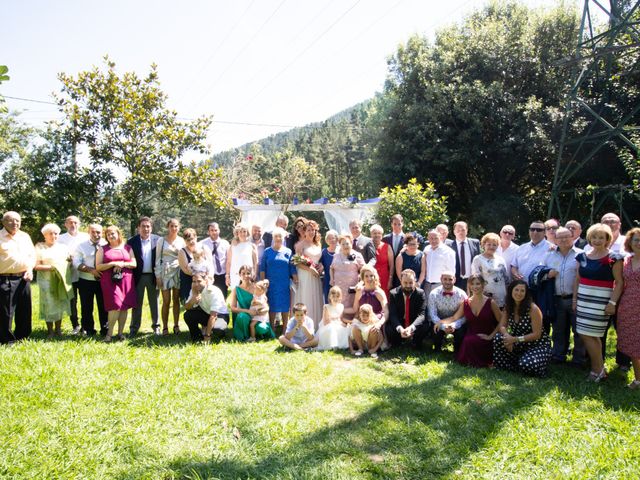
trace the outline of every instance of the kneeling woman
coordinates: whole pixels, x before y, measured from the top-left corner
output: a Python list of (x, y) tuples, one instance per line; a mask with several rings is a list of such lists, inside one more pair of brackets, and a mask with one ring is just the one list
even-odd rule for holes
[(548, 336), (544, 333), (541, 309), (533, 302), (526, 282), (518, 279), (509, 285), (505, 305), (498, 332), (494, 339), (494, 367), (502, 369), (516, 371), (520, 371), (526, 374), (542, 377), (546, 375), (549, 362), (551, 358), (551, 345)]
[(472, 274), (468, 280), (469, 298), (461, 302), (459, 308), (453, 316), (442, 320), (442, 324), (449, 324), (464, 317), (467, 325), (467, 330), (455, 358), (459, 363), (475, 367), (488, 367), (492, 362), (492, 341), (498, 330), (498, 319), (501, 315), (500, 309), (495, 301), (484, 295), (485, 280), (480, 274)]
[[(231, 293), (229, 301), (233, 317), (233, 335), (236, 340), (242, 341), (246, 341), (251, 338), (250, 331), (250, 324), (255, 311), (252, 311), (251, 306), (255, 291), (254, 276), (253, 269), (249, 264), (241, 266), (239, 270), (240, 284), (231, 289)], [(268, 322), (262, 322), (255, 325), (255, 332), (257, 337), (271, 339), (276, 337)]]

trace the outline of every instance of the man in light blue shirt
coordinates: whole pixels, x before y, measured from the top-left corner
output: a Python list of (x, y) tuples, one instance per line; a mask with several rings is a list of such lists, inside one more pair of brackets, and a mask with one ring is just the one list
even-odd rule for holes
[(512, 260), (511, 269), (512, 279), (523, 280), (528, 283), (530, 274), (535, 267), (543, 264), (546, 254), (554, 247), (545, 238), (545, 224), (541, 221), (535, 221), (530, 224), (529, 233), (531, 241), (521, 245), (515, 253)]

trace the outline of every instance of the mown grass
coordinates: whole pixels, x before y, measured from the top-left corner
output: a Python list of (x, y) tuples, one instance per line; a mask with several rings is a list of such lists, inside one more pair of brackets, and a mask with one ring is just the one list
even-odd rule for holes
[(562, 366), (554, 368), (549, 378), (541, 380), (490, 370), (476, 370), (452, 364), (450, 354), (417, 354), (406, 349), (383, 355), (379, 361), (331, 352), (283, 352), (275, 341), (252, 344), (225, 342), (208, 346), (189, 344), (187, 333), (163, 338), (145, 334), (124, 342), (112, 344), (66, 336), (59, 340), (45, 341), (44, 325), (36, 321), (38, 328), (30, 341), (0, 349), (1, 392), (0, 401), (0, 478), (202, 479), (207, 478), (351, 478), (638, 478), (640, 427), (639, 395), (624, 388), (626, 377), (616, 371), (604, 385), (585, 384), (583, 372)]

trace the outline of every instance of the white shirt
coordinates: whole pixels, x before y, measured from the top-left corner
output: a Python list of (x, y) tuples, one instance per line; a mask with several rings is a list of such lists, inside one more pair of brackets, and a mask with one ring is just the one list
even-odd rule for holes
[(424, 252), (426, 259), (427, 270), (426, 273), (426, 281), (429, 283), (440, 283), (440, 278), (443, 272), (446, 271), (455, 272), (455, 251), (446, 245), (441, 243), (436, 249), (433, 249), (430, 244), (425, 247)]
[(152, 234), (148, 239), (145, 240), (140, 237), (142, 253), (142, 258), (143, 264), (142, 273), (152, 273), (153, 271), (152, 252), (156, 245), (158, 239), (154, 242)]
[[(201, 293), (201, 299), (197, 306), (202, 309), (205, 313), (209, 314), (213, 313), (224, 314), (228, 313), (223, 295), (220, 289), (214, 285), (208, 285)], [(193, 295), (193, 290), (192, 290), (186, 302), (190, 301)]]
[[(428, 300), (428, 314), (431, 321), (434, 324), (443, 319), (452, 316), (458, 309), (461, 303), (468, 298), (467, 294), (461, 289), (454, 286), (452, 291), (452, 295), (443, 295), (444, 288), (440, 286), (430, 292)], [(457, 329), (465, 323), (464, 317), (452, 323), (453, 328)]]
[(392, 234), (392, 248), (394, 252), (399, 252), (402, 247), (404, 240), (404, 233), (397, 234), (393, 233)]
[[(71, 255), (73, 256), (78, 245), (81, 243), (89, 240), (89, 234), (85, 232), (77, 232), (75, 236), (73, 236), (68, 232), (60, 235), (57, 242), (66, 245)], [(74, 266), (71, 270), (71, 277), (72, 282), (77, 282), (79, 277), (77, 269)]]
[(501, 256), (505, 261), (507, 268), (507, 286), (511, 282), (512, 278), (511, 272), (511, 268), (513, 257), (519, 246), (512, 241), (509, 245), (505, 251), (499, 243), (499, 245), (496, 251), (496, 255)]
[(525, 243), (518, 248), (513, 257), (511, 265), (516, 267), (523, 277), (524, 281), (528, 283), (529, 279), (529, 275), (533, 270), (536, 267), (543, 264), (546, 255), (550, 250), (551, 245), (545, 238), (535, 246), (530, 242)]
[[(76, 250), (73, 255), (73, 267), (77, 270), (79, 266), (83, 264), (90, 268), (95, 268), (95, 264), (97, 248), (90, 240), (88, 240), (77, 245)], [(79, 278), (91, 281), (100, 281), (91, 274), (92, 273), (79, 271)], [(108, 243), (103, 239), (100, 239), (98, 246), (103, 246)]]
[[(462, 275), (462, 264), (460, 270), (460, 278), (468, 278), (471, 274), (471, 263), (473, 259), (471, 257), (471, 253), (468, 239), (464, 239), (464, 243), (465, 253), (464, 251), (465, 259), (465, 275)], [(455, 242), (456, 248), (458, 252), (459, 258), (462, 259), (461, 248), (463, 243), (456, 239)]]
[(217, 241), (217, 247), (216, 252), (220, 265), (220, 269), (217, 268), (215, 258), (213, 253), (214, 249), (214, 242), (209, 236), (198, 243), (204, 248), (207, 248), (211, 254), (211, 258), (213, 263), (213, 271), (215, 275), (224, 275), (226, 272), (226, 262), (227, 252), (230, 247), (230, 245), (228, 241), (222, 238), (218, 237)]

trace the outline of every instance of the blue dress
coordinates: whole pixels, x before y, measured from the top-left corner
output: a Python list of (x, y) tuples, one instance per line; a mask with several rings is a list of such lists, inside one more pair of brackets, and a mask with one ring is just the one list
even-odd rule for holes
[(288, 248), (283, 246), (278, 252), (271, 247), (265, 249), (260, 264), (260, 272), (265, 272), (265, 278), (270, 282), (267, 295), (269, 306), (271, 312), (289, 312), (290, 306), (290, 277), (297, 273), (295, 266), (291, 263), (292, 251)]
[(330, 282), (330, 267), (333, 261), (333, 257), (335, 253), (329, 252), (327, 248), (324, 248), (322, 251), (321, 257), (319, 263), (323, 265), (324, 270), (323, 283), (323, 294), (325, 303), (329, 303), (328, 300), (328, 294), (331, 287)]
[[(413, 270), (416, 275), (416, 280), (420, 277), (421, 271), (422, 261), (421, 263), (423, 252), (419, 250), (415, 256), (411, 256), (404, 252), (401, 254), (402, 260), (402, 270), (409, 269)], [(398, 276), (402, 272), (395, 272)]]

